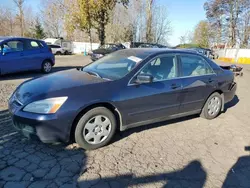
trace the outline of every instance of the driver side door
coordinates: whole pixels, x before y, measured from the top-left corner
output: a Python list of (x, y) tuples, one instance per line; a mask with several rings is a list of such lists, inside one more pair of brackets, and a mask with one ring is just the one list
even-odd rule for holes
[[(18, 40), (9, 40), (11, 41), (4, 42), (3, 41), (2, 46), (1, 65), (1, 73), (3, 74), (15, 72), (24, 71), (25, 69), (25, 65), (24, 67), (25, 61), (25, 60), (23, 56), (24, 45), (22, 41)], [(5, 52), (4, 48), (7, 49), (7, 53), (3, 53), (4, 50)]]
[[(123, 113), (124, 126), (133, 126), (156, 122), (164, 120), (179, 113), (180, 101), (180, 93), (182, 89), (181, 81), (178, 77), (177, 63), (177, 59), (175, 55), (163, 55), (155, 58), (146, 64), (131, 80), (128, 85), (121, 93), (122, 97), (124, 100), (120, 102), (120, 108)], [(149, 83), (136, 83), (136, 77), (140, 74), (148, 74), (153, 77), (153, 81)]]

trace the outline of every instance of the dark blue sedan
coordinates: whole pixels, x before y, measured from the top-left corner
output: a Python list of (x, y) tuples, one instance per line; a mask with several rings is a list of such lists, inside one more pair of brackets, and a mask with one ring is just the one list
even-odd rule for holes
[(60, 72), (52, 74), (26, 82), (20, 85), (9, 100), (9, 110), (13, 118), (14, 126), (24, 134), (29, 137), (37, 137), (42, 141), (47, 143), (56, 142), (66, 142), (73, 139), (82, 147), (86, 149), (95, 149), (108, 144), (116, 132), (117, 129), (121, 131), (134, 127), (161, 121), (194, 114), (198, 114), (207, 119), (212, 119), (218, 116), (223, 109), (225, 104), (234, 98), (236, 87), (233, 73), (228, 70), (224, 70), (209, 59), (199, 54), (186, 51), (159, 49), (129, 49), (115, 52), (102, 58), (99, 60), (80, 69)]
[(45, 73), (50, 73), (55, 63), (55, 59), (51, 51), (51, 49), (47, 46), (45, 42), (39, 40), (27, 38), (7, 37), (0, 37), (0, 75), (17, 72), (36, 70), (40, 70)]

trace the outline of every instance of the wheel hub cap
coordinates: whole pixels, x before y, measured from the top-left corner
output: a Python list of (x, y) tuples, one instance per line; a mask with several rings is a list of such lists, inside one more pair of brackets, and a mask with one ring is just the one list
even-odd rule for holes
[(214, 115), (218, 114), (221, 106), (221, 101), (218, 97), (214, 97), (209, 101), (208, 106), (208, 113), (210, 116), (214, 116)]
[(90, 119), (86, 124), (83, 131), (83, 136), (86, 141), (87, 142), (91, 144), (99, 144), (106, 140), (109, 135), (111, 131), (111, 122), (108, 117), (101, 115), (97, 115)]
[(48, 72), (51, 70), (51, 64), (49, 63), (45, 63), (44, 65), (44, 69), (47, 73)]
[(102, 128), (103, 127), (99, 126), (95, 128), (94, 131), (96, 133), (102, 132), (101, 128), (102, 130)]

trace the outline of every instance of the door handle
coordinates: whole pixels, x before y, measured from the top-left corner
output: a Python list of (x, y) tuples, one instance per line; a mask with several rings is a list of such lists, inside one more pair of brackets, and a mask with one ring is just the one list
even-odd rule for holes
[(181, 85), (173, 84), (171, 86), (172, 89), (176, 89), (181, 87)]
[(20, 56), (23, 56), (25, 54), (21, 53), (20, 52)]

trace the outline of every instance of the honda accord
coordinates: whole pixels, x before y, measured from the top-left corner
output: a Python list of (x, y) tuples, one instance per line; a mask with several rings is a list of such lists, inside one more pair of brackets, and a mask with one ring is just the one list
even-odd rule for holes
[(9, 100), (9, 110), (12, 116), (15, 128), (26, 136), (31, 138), (35, 137), (46, 143), (57, 142), (67, 142), (74, 139), (82, 148), (89, 149), (97, 149), (109, 143), (118, 130), (121, 131), (134, 127), (175, 118), (196, 114), (208, 119), (216, 118), (224, 108), (225, 103), (231, 101), (235, 95), (236, 87), (233, 73), (229, 70), (224, 70), (211, 60), (202, 55), (189, 51), (158, 49), (127, 49), (112, 53), (90, 64), (78, 69), (59, 72), (25, 82), (18, 87)]

